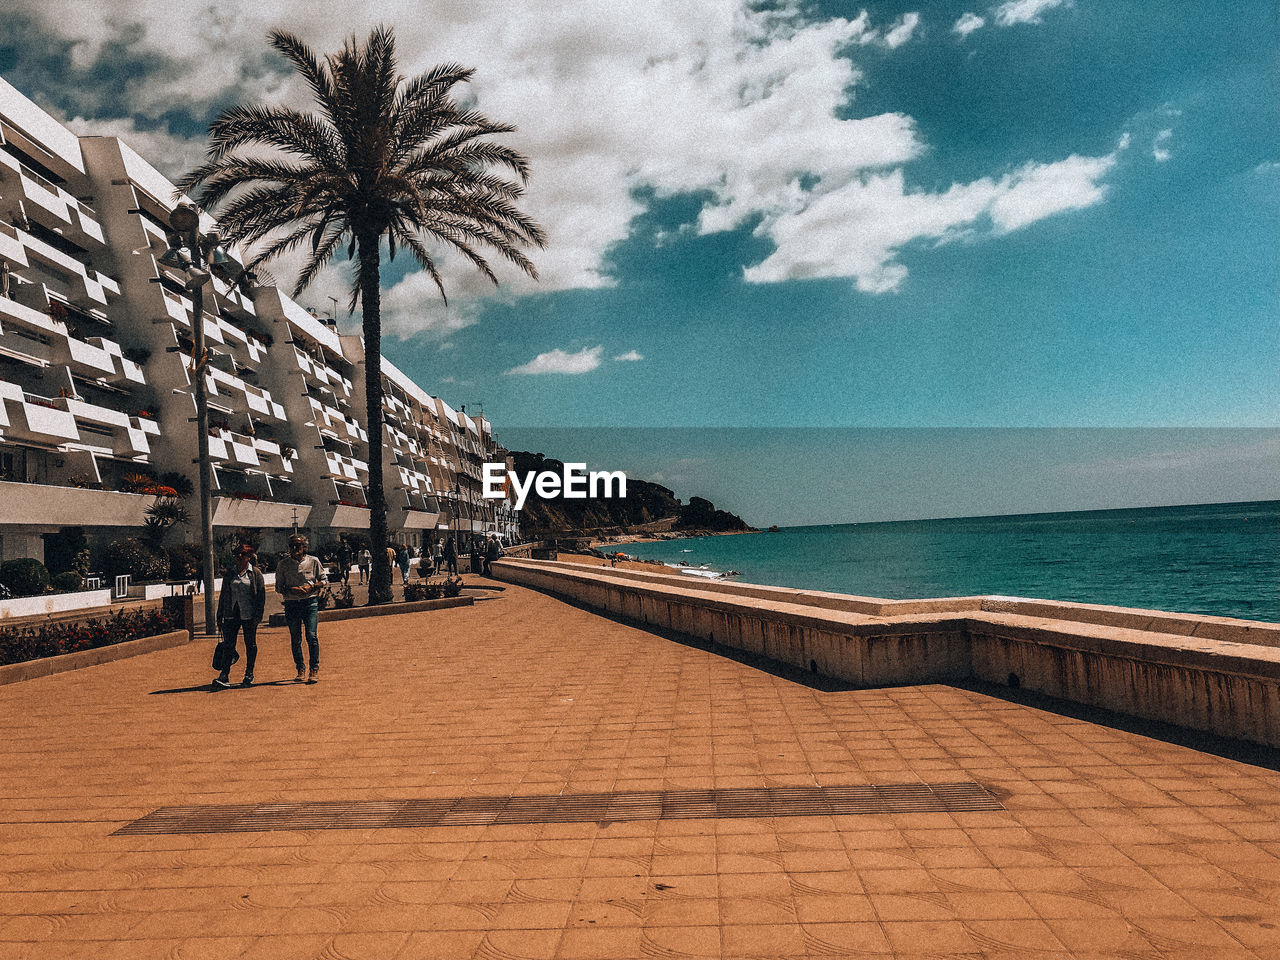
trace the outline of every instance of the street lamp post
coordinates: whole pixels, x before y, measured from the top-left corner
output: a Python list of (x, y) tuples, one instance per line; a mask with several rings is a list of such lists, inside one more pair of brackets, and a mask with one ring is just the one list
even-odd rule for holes
[(451, 526), (454, 526), (453, 537), (456, 551), (460, 553), (462, 548), (460, 543), (461, 521), (460, 515), (461, 505), (461, 495), (459, 481), (455, 474), (455, 481), (452, 493), (453, 505)]
[(194, 205), (186, 202), (177, 204), (170, 216), (170, 225), (175, 235), (169, 239), (169, 248), (159, 261), (163, 266), (184, 270), (187, 279), (185, 286), (192, 299), (193, 383), (197, 428), (198, 495), (200, 502), (201, 542), (203, 562), (205, 630), (206, 636), (216, 634), (216, 619), (214, 599), (214, 552), (212, 528), (212, 468), (209, 451), (209, 423), (206, 372), (209, 361), (203, 318), (204, 285), (209, 282), (212, 270), (229, 283), (239, 279), (243, 271), (228, 258), (215, 232), (201, 237), (199, 230), (199, 214)]

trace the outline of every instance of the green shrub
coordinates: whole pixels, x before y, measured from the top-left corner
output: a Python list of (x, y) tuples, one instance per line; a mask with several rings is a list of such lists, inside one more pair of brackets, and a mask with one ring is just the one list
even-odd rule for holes
[(31, 626), (0, 630), (0, 665), (20, 662), (100, 647), (148, 636), (157, 635), (181, 628), (181, 620), (160, 609), (121, 611), (112, 616), (80, 622), (58, 621)]
[(164, 552), (137, 538), (122, 538), (111, 543), (107, 548), (104, 559), (104, 568), (109, 578), (127, 574), (131, 576), (132, 580), (140, 582), (167, 579), (169, 571), (169, 558)]
[(66, 571), (53, 577), (50, 584), (55, 592), (63, 593), (79, 591), (82, 587), (83, 583), (83, 578), (77, 573), (73, 571)]
[(167, 552), (169, 567), (169, 578), (179, 580), (201, 579), (203, 567), (202, 558), (202, 551), (199, 545), (187, 543), (183, 543), (170, 548)]
[[(82, 527), (65, 527), (57, 532), (44, 536), (44, 553), (43, 562), (52, 576), (69, 570), (87, 574), (89, 569), (87, 540)], [(85, 567), (80, 568), (81, 561)]]
[(405, 585), (403, 589), (404, 593), (404, 601), (411, 602), (427, 599), (427, 588), (425, 584), (412, 582)]
[(12, 592), (16, 596), (33, 596), (45, 593), (50, 581), (49, 573), (41, 561), (30, 558), (22, 558), (8, 561), (0, 565), (0, 579)]

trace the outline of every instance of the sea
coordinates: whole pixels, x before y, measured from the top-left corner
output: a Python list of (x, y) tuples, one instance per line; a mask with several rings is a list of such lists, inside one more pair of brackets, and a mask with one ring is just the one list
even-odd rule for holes
[(689, 575), (812, 589), (888, 599), (991, 595), (1070, 601), (1280, 622), (1280, 500), (1074, 512), (788, 527), (767, 533), (715, 536), (628, 544), (618, 547), (630, 556), (677, 565)]

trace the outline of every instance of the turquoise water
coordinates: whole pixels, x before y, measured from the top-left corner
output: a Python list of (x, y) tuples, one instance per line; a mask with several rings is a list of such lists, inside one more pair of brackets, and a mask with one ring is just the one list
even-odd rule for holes
[(739, 572), (739, 580), (893, 599), (991, 594), (1106, 604), (1280, 622), (1280, 501), (784, 528), (779, 532), (628, 544), (621, 548), (633, 556)]

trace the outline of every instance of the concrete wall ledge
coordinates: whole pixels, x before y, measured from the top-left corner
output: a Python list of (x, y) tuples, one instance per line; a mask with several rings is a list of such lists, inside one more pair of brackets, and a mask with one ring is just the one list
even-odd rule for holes
[(0, 685), (8, 684), (74, 670), (85, 667), (132, 657), (167, 649), (190, 642), (191, 636), (185, 629), (82, 651), (13, 664), (0, 666)]
[(1280, 624), (1008, 597), (974, 597), (898, 602), (738, 583), (695, 581), (685, 577), (549, 561), (503, 559), (494, 566), (496, 576), (640, 623), (704, 639), (865, 686), (924, 683), (973, 678), (1010, 684), (1069, 700), (1227, 736), (1280, 746)]
[(586, 572), (619, 580), (673, 586), (679, 590), (765, 600), (864, 614), (871, 617), (886, 618), (918, 614), (978, 612), (1003, 613), (1266, 646), (1280, 647), (1280, 623), (1100, 605), (1017, 597), (987, 596), (892, 600), (729, 581), (712, 581), (675, 574), (653, 573), (631, 569), (591, 566), (559, 561), (517, 561), (570, 572)]
[(0, 601), (0, 621), (46, 616), (78, 610), (109, 606), (111, 602), (111, 593), (109, 589), (77, 591), (61, 594), (50, 594), (28, 597), (17, 597)]
[(1026, 642), (1051, 644), (1056, 647), (1175, 666), (1252, 676), (1280, 681), (1280, 649), (1225, 641), (1191, 638), (1178, 635), (1011, 615), (991, 614), (964, 619), (962, 628), (971, 635), (1001, 636)]

